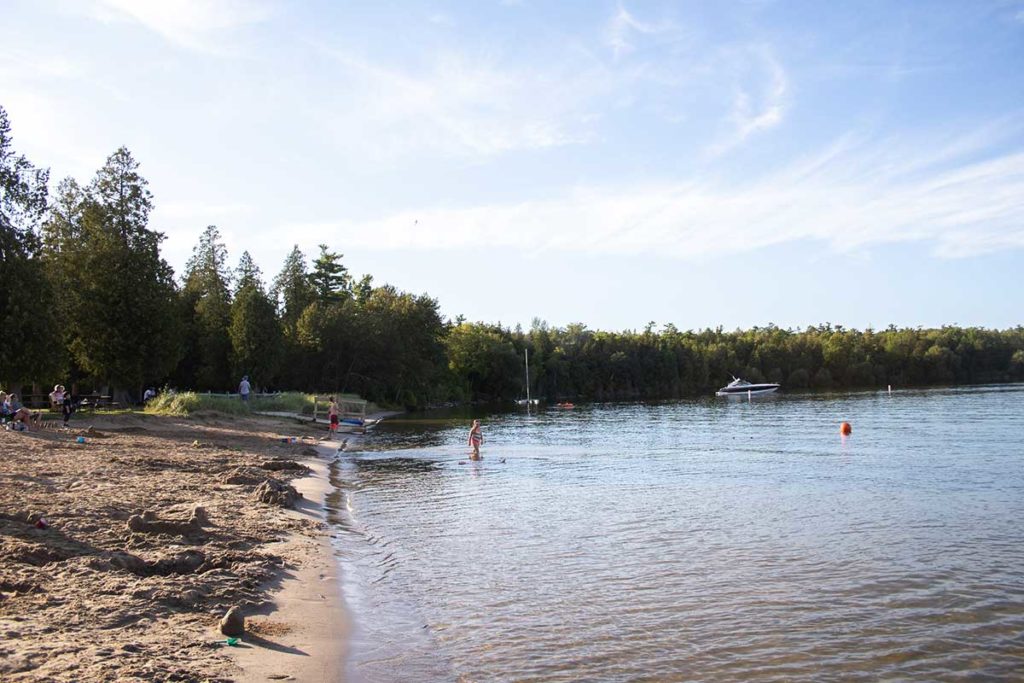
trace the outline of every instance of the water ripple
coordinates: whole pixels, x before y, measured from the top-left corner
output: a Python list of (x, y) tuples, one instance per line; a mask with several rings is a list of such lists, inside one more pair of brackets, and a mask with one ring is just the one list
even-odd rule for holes
[[(1024, 416), (1024, 387), (1014, 385), (885, 393), (781, 396), (773, 400), (600, 405), (565, 411), (484, 416), (485, 461), (465, 462), (466, 421), (400, 421), (381, 427), (374, 450), (345, 458), (332, 473), (338, 489), (332, 507), (348, 600), (356, 613), (351, 680), (564, 681), (1020, 680), (1024, 667), (1024, 454), (1017, 428)], [(836, 429), (843, 419), (855, 425), (852, 437), (841, 439)]]

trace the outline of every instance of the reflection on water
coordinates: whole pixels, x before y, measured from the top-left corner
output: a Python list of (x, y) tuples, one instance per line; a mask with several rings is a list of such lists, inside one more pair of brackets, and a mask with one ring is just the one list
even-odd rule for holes
[[(371, 438), (382, 451), (345, 454), (331, 471), (337, 491), (330, 500), (347, 596), (356, 620), (350, 675), (353, 680), (869, 680), (1019, 679), (1024, 667), (1024, 451), (1019, 431), (1024, 415), (1024, 387), (1016, 385), (841, 395), (784, 395), (772, 400), (710, 400), (656, 404), (598, 405), (562, 411), (484, 415), (484, 462), (466, 462), (467, 419), (385, 422)], [(852, 422), (853, 436), (839, 437), (839, 422)]]

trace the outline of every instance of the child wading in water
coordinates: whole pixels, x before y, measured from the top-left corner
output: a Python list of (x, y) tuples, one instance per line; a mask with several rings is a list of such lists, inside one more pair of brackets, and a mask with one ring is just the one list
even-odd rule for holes
[(339, 423), (339, 408), (337, 402), (334, 397), (330, 397), (330, 405), (328, 413), (329, 417), (329, 433), (332, 438), (335, 435), (337, 431)]
[(484, 443), (479, 420), (474, 420), (469, 435), (469, 444), (472, 448), (472, 454), (470, 457), (471, 460), (481, 460), (480, 446)]

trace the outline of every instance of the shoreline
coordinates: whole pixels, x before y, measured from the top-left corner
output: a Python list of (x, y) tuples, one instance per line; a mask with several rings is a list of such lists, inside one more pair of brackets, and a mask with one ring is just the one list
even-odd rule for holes
[[(8, 454), (0, 462), (0, 678), (12, 681), (100, 681), (130, 679), (200, 681), (343, 680), (350, 626), (324, 506), (330, 459), (339, 442), (319, 442), (326, 432), (272, 419), (203, 414), (185, 418), (132, 414), (76, 419), (69, 431), (0, 432), (0, 447)], [(218, 623), (230, 607), (240, 607), (248, 628), (238, 647), (227, 647)], [(288, 484), (303, 494), (291, 510), (260, 496), (266, 481), (277, 486)]]
[[(303, 560), (293, 570), (283, 570), (279, 586), (270, 592), (271, 606), (247, 618), (247, 626), (260, 638), (262, 633), (275, 634), (280, 642), (269, 646), (232, 649), (234, 662), (242, 670), (235, 680), (245, 683), (289, 677), (281, 680), (343, 682), (351, 625), (341, 588), (340, 566), (334, 555), (326, 525), (324, 498), (331, 489), (328, 479), (327, 446), (317, 445), (318, 455), (305, 457), (299, 461), (311, 468), (309, 473), (290, 482), (304, 496), (296, 509), (286, 511), (287, 516), (314, 520), (322, 531), (313, 541), (293, 532), (281, 544), (303, 547)], [(241, 642), (252, 641), (252, 635), (246, 635)]]

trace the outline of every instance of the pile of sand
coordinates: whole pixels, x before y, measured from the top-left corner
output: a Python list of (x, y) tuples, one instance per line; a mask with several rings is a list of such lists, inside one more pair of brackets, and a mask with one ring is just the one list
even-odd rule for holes
[(296, 426), (267, 419), (222, 421), (129, 416), (94, 422), (92, 428), (61, 432), (0, 432), (0, 608), (0, 678), (5, 680), (105, 681), (127, 679), (174, 681), (230, 680), (236, 671), (215, 626), (232, 605), (252, 610), (264, 604), (283, 570), (303, 562), (298, 545), (277, 543), (292, 534), (317, 535), (317, 523), (288, 516), (274, 502), (295, 504), (286, 480), (305, 471), (293, 462), (308, 445), (281, 442), (279, 428), (296, 435)]

